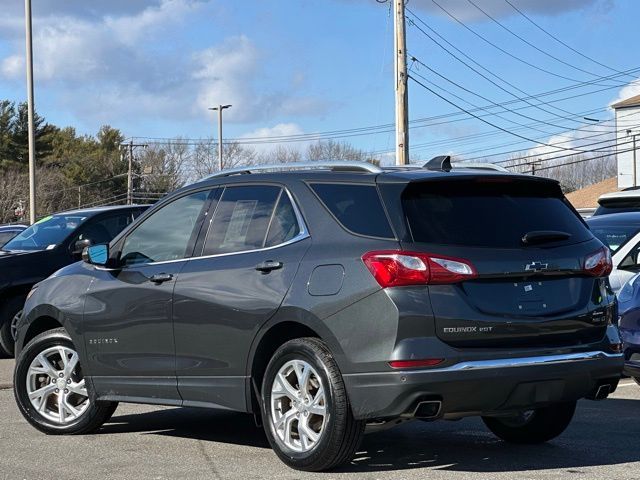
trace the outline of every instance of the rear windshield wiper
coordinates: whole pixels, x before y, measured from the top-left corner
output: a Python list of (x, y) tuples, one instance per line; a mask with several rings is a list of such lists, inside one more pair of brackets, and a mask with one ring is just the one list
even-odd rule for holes
[(521, 242), (525, 245), (532, 245), (566, 240), (570, 238), (571, 234), (561, 231), (554, 231), (551, 230), (547, 231), (532, 231), (527, 233), (522, 237)]

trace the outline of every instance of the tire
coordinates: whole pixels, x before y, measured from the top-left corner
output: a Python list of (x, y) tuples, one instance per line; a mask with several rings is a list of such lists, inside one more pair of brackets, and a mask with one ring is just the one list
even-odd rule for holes
[[(287, 342), (276, 351), (268, 364), (262, 384), (262, 411), (266, 435), (273, 450), (284, 463), (295, 469), (306, 471), (324, 471), (342, 464), (352, 459), (362, 439), (366, 422), (354, 420), (341, 374), (331, 353), (323, 342), (315, 338), (299, 338)], [(298, 379), (307, 377), (302, 388)], [(295, 391), (301, 392), (302, 396), (296, 397)], [(281, 381), (288, 382), (289, 389)], [(275, 425), (280, 420), (279, 427)]]
[[(85, 383), (81, 367), (77, 359), (74, 345), (64, 329), (60, 328), (39, 334), (24, 348), (17, 360), (14, 375), (14, 394), (21, 413), (29, 423), (37, 429), (47, 434), (58, 435), (67, 434), (71, 435), (92, 433), (98, 429), (110, 418), (117, 408), (117, 402), (97, 402), (89, 382)], [(43, 392), (40, 396), (30, 399), (29, 394), (38, 391)], [(64, 399), (64, 406), (60, 408), (61, 395)], [(69, 366), (63, 369), (64, 364)]]
[(551, 405), (547, 407), (537, 409), (512, 417), (482, 417), (485, 424), (496, 436), (507, 442), (519, 444), (537, 444), (546, 442), (562, 434), (571, 422), (576, 408), (576, 401)]
[(14, 352), (15, 342), (14, 340), (11, 327), (14, 317), (21, 311), (25, 301), (24, 297), (15, 297), (8, 300), (0, 306), (0, 357), (14, 358)]

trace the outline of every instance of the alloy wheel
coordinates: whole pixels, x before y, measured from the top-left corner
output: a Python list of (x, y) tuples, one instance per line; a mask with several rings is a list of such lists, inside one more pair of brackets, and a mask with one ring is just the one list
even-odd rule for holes
[(32, 405), (41, 416), (58, 425), (66, 425), (80, 418), (88, 409), (90, 402), (80, 366), (77, 352), (66, 346), (55, 346), (46, 349), (36, 356), (29, 366), (26, 380), (27, 394)]
[(14, 341), (15, 342), (17, 338), (17, 325), (20, 318), (22, 314), (22, 311), (19, 311), (12, 319), (10, 327), (10, 330), (11, 336)]
[(313, 449), (318, 443), (322, 437), (327, 417), (327, 409), (325, 389), (320, 377), (314, 368), (306, 361), (297, 359), (286, 362), (279, 370), (273, 382), (271, 393), (271, 418), (276, 435), (288, 448), (297, 452), (305, 453)]

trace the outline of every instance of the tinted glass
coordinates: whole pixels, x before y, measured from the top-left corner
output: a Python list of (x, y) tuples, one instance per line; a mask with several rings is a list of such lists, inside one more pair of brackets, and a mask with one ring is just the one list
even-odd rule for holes
[(121, 254), (121, 258), (125, 265), (174, 260), (184, 258), (187, 254), (187, 247), (197, 221), (205, 204), (209, 191), (201, 191), (180, 198), (164, 206), (142, 222), (137, 228), (127, 236)]
[(7, 242), (11, 239), (16, 236), (17, 232), (9, 231), (3, 231), (5, 232), (0, 232), (0, 246), (4, 245)]
[(6, 250), (37, 250), (52, 249), (72, 234), (87, 217), (86, 215), (76, 214), (70, 214), (68, 215), (56, 215), (45, 217), (29, 227), (11, 240), (2, 248)]
[(242, 186), (225, 188), (217, 207), (206, 238), (203, 255), (207, 255), (236, 252), (256, 249), (264, 247), (267, 237), (267, 233), (273, 212), (281, 192), (280, 187), (270, 186)]
[(591, 232), (606, 246), (614, 253), (631, 238), (637, 234), (640, 230), (639, 226), (623, 225), (593, 225), (589, 223)]
[(375, 237), (392, 238), (393, 234), (382, 205), (376, 187), (367, 185), (333, 184), (314, 184), (310, 185), (325, 205), (345, 228), (355, 233)]
[(282, 191), (272, 218), (270, 224), (265, 245), (266, 247), (275, 246), (286, 242), (292, 239), (301, 232), (298, 224), (294, 209), (288, 195)]
[(633, 212), (640, 211), (640, 206), (636, 205), (628, 206), (621, 205), (623, 206), (604, 206), (600, 205), (596, 210), (592, 216), (598, 216), (610, 214), (614, 213)]
[(453, 245), (505, 248), (515, 248), (523, 246), (521, 240), (526, 233), (537, 231), (562, 231), (571, 235), (568, 240), (555, 243), (570, 244), (587, 240), (592, 237), (579, 217), (569, 208), (564, 199), (554, 186), (515, 181), (482, 183), (475, 181), (442, 182), (428, 182), (409, 185), (403, 195), (403, 206), (414, 240), (418, 242)]
[(126, 227), (133, 221), (133, 217), (132, 212), (128, 211), (114, 215), (97, 219), (91, 219), (86, 222), (81, 229), (81, 232), (77, 240), (90, 239), (93, 244), (108, 243)]

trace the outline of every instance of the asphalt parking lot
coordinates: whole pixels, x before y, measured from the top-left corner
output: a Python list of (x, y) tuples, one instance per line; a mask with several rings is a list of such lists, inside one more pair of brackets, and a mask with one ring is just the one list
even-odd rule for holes
[[(270, 478), (289, 479), (311, 478), (338, 479), (516, 479), (640, 479), (640, 451), (638, 444), (640, 429), (640, 387), (625, 379), (611, 399), (600, 402), (581, 401), (573, 423), (564, 435), (549, 444), (531, 447), (504, 444), (488, 433), (479, 419), (466, 419), (456, 422), (410, 423), (389, 431), (367, 435), (353, 463), (338, 471), (312, 475), (288, 469), (272, 453), (261, 430), (255, 428), (251, 416), (207, 410), (121, 405), (111, 421), (97, 434), (88, 436), (64, 437), (45, 436), (29, 426), (21, 417), (15, 405), (11, 389), (0, 389), (0, 479), (266, 479)], [(0, 386), (8, 384), (13, 364), (11, 360), (0, 360)]]

